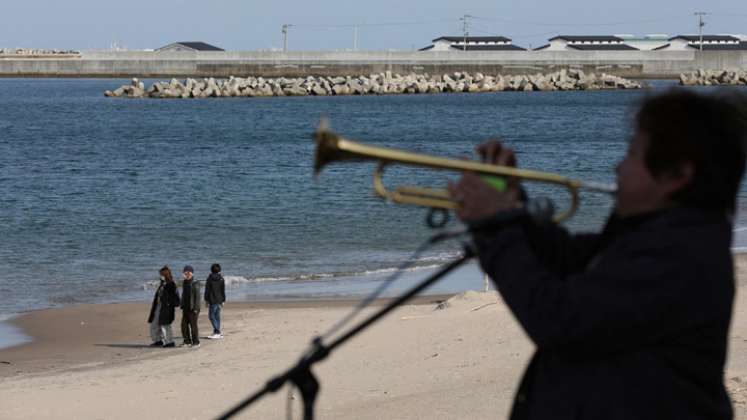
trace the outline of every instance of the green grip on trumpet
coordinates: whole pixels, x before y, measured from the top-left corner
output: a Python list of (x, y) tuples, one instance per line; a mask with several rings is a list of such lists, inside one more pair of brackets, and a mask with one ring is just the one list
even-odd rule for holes
[(504, 192), (507, 188), (507, 183), (505, 178), (501, 177), (492, 176), (484, 175), (480, 177), (484, 181), (499, 192)]

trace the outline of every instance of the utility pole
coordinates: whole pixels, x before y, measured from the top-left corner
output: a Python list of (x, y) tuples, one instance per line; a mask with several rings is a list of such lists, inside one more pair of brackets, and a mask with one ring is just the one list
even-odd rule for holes
[(705, 25), (705, 22), (703, 22), (703, 16), (707, 15), (707, 13), (705, 12), (695, 12), (694, 15), (698, 17), (699, 42), (699, 48), (701, 52), (703, 49), (703, 40), (702, 29)]
[(290, 24), (283, 24), (282, 27), (281, 31), (283, 38), (283, 52), (287, 52), (287, 43), (288, 29), (294, 25)]
[(463, 23), (463, 32), (464, 40), (463, 51), (467, 51), (467, 38), (469, 34), (469, 18), (472, 18), (473, 16), (466, 14), (461, 18), (460, 19)]

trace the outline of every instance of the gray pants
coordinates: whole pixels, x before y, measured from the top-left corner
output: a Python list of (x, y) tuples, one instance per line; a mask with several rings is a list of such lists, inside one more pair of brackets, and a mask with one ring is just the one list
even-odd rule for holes
[(160, 303), (155, 307), (154, 317), (150, 324), (150, 334), (152, 342), (162, 341), (164, 345), (173, 342), (173, 336), (172, 327), (170, 324), (166, 325), (159, 325)]

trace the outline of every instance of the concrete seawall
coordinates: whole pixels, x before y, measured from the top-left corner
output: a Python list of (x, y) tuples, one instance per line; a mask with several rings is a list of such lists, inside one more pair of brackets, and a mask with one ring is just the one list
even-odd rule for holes
[(472, 52), (446, 51), (441, 52), (175, 52), (85, 52), (78, 58), (31, 58), (27, 59), (0, 58), (0, 77), (220, 77), (237, 76), (292, 77), (362, 75), (389, 71), (402, 74), (415, 73), (443, 74), (459, 71), (509, 75), (553, 72), (565, 68), (580, 69), (588, 73), (607, 73), (629, 78), (677, 78), (680, 73), (704, 69), (747, 70), (747, 51), (540, 51)]

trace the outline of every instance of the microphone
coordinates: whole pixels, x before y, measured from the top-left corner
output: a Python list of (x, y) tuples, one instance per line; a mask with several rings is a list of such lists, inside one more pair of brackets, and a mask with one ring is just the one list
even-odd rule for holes
[(546, 197), (539, 197), (529, 201), (525, 204), (525, 208), (529, 216), (535, 224), (540, 225), (552, 222), (553, 217), (556, 209), (553, 201)]
[(494, 230), (504, 226), (524, 219), (528, 219), (533, 223), (540, 226), (551, 222), (555, 212), (555, 207), (553, 201), (545, 197), (539, 197), (535, 199), (527, 200), (522, 207), (505, 211), (498, 212), (493, 216), (483, 219), (466, 223), (468, 228), (444, 230), (430, 238), (429, 242), (433, 244), (444, 240), (457, 238), (465, 235), (469, 233), (478, 233), (484, 231)]

